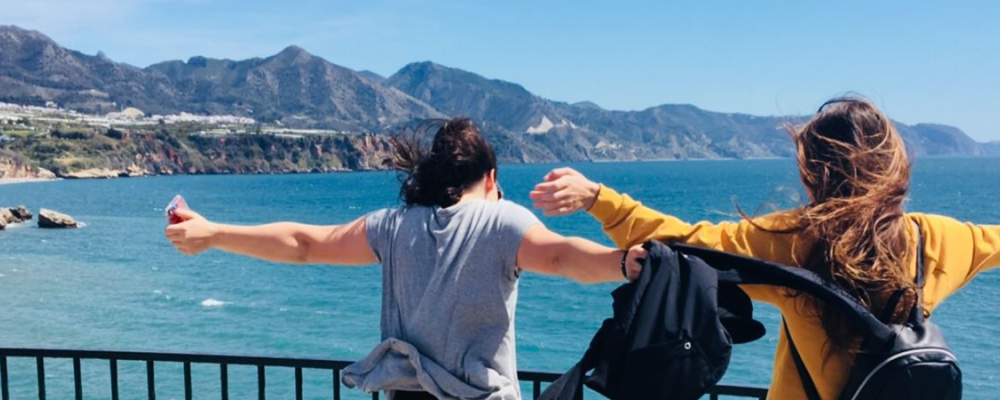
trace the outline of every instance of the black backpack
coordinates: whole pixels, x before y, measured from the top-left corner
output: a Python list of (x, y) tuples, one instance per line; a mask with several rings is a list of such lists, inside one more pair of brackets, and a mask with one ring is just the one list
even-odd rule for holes
[(614, 316), (604, 321), (580, 362), (548, 387), (539, 399), (546, 400), (570, 400), (583, 398), (582, 384), (611, 399), (698, 399), (722, 377), (728, 366), (732, 344), (756, 340), (764, 334), (764, 326), (752, 319), (752, 303), (747, 295), (735, 285), (720, 286), (717, 270), (698, 259), (680, 254), (660, 242), (650, 242), (645, 245), (649, 253), (639, 278), (621, 286), (612, 293)]
[[(836, 304), (863, 338), (860, 351), (856, 358), (847, 383), (840, 396), (841, 400), (916, 399), (952, 400), (962, 398), (961, 371), (957, 360), (948, 347), (938, 326), (924, 319), (924, 312), (919, 299), (912, 309), (907, 321), (902, 324), (884, 323), (853, 297), (814, 273), (804, 269), (783, 266), (763, 261), (685, 245), (673, 245), (674, 249), (685, 254), (697, 256), (719, 270), (720, 282), (778, 285), (807, 293), (829, 303)], [(785, 334), (809, 400), (821, 400), (814, 383), (804, 365), (786, 326)], [(924, 282), (923, 250), (921, 238), (916, 277), (917, 288), (922, 288)], [(898, 292), (891, 297), (886, 309), (893, 311), (903, 292)]]

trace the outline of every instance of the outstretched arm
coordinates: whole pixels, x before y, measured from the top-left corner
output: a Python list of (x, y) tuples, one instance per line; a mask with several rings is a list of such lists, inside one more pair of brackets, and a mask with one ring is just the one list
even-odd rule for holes
[[(544, 210), (547, 215), (560, 215), (585, 210), (602, 223), (602, 228), (618, 247), (624, 249), (652, 240), (667, 242), (677, 242), (789, 264), (796, 264), (792, 251), (794, 235), (773, 234), (767, 230), (782, 231), (794, 226), (796, 219), (795, 213), (786, 212), (776, 213), (754, 219), (754, 224), (747, 221), (713, 223), (706, 221), (690, 223), (648, 207), (624, 194), (620, 194), (610, 188), (593, 182), (578, 172), (569, 168), (558, 168), (547, 174), (544, 182), (537, 185), (531, 195), (536, 207)], [(765, 227), (764, 232), (757, 227)]]
[[(615, 282), (625, 280), (621, 270), (621, 261), (626, 252), (601, 245), (582, 238), (564, 237), (549, 230), (541, 224), (530, 227), (524, 234), (517, 252), (517, 265), (526, 270), (543, 274), (562, 276), (583, 283)], [(626, 270), (629, 281), (638, 277), (642, 267), (639, 260), (646, 257), (646, 252), (640, 245), (628, 250), (626, 261)]]
[[(604, 232), (616, 243), (619, 248), (627, 248), (643, 243), (648, 240), (675, 241), (712, 248), (720, 248), (729, 239), (738, 234), (739, 224), (725, 222), (717, 224), (706, 222), (691, 224), (671, 215), (665, 214), (645, 206), (627, 195), (621, 195), (607, 187), (591, 181), (580, 173), (570, 168), (557, 168), (545, 176), (545, 182), (538, 184), (530, 194), (536, 208), (543, 210), (545, 215), (561, 215), (570, 214), (580, 210), (586, 210), (602, 223)], [(730, 251), (739, 249), (725, 249)]]
[(911, 215), (918, 223), (924, 239), (924, 258), (932, 270), (926, 272), (939, 275), (936, 281), (942, 283), (940, 288), (925, 288), (925, 292), (929, 290), (940, 290), (936, 298), (943, 298), (972, 281), (979, 273), (1000, 267), (1000, 225), (979, 225), (967, 222), (962, 222), (950, 217), (916, 213)]
[(270, 261), (301, 264), (365, 265), (375, 263), (377, 259), (367, 242), (365, 219), (361, 218), (344, 225), (321, 226), (284, 222), (253, 226), (226, 225), (212, 222), (190, 210), (176, 210), (184, 222), (167, 227), (166, 236), (183, 254), (194, 255), (211, 248)]

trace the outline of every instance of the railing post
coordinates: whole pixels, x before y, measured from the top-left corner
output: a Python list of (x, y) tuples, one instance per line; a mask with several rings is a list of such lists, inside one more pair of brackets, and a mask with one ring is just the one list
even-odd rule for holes
[(45, 385), (45, 378), (44, 357), (36, 357), (37, 380), (38, 382), (38, 395), (40, 400), (46, 400)]
[(265, 368), (264, 365), (260, 364), (257, 369), (258, 377), (258, 400), (265, 400), (266, 398), (265, 390), (266, 384)]
[(191, 367), (191, 363), (187, 361), (183, 363), (184, 376), (185, 398), (187, 400), (192, 400), (193, 395), (192, 384)]
[(333, 369), (333, 400), (341, 400), (340, 371), (339, 369)]
[(155, 366), (153, 360), (147, 360), (146, 364), (147, 368), (147, 384), (148, 400), (155, 400), (156, 396), (155, 389)]
[(117, 359), (111, 359), (109, 363), (110, 372), (111, 388), (111, 392), (112, 400), (119, 400), (118, 379), (118, 374)]
[(0, 391), (2, 396), (2, 400), (9, 400), (8, 376), (7, 359), (6, 355), (0, 355)]
[(532, 387), (533, 399), (536, 400), (540, 397), (541, 391), (541, 386), (540, 381), (536, 379), (537, 380), (532, 380)]
[(221, 400), (229, 400), (228, 389), (228, 366), (224, 363), (220, 363), (220, 378)]
[(81, 361), (79, 357), (73, 358), (74, 382), (75, 400), (83, 400), (82, 387), (82, 383), (81, 374), (82, 376), (81, 367)]
[(303, 373), (301, 367), (295, 367), (295, 392), (296, 400), (303, 400)]

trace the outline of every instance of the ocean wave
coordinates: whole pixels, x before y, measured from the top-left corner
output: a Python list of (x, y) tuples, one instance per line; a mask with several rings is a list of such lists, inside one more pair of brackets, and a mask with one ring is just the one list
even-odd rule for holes
[(202, 301), (201, 304), (202, 307), (211, 308), (216, 308), (221, 307), (229, 303), (211, 298), (209, 298)]

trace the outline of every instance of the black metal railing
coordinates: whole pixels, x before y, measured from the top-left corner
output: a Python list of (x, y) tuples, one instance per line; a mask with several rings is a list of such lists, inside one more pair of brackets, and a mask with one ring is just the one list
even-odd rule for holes
[[(152, 400), (156, 398), (155, 363), (179, 363), (183, 365), (184, 392), (185, 400), (193, 399), (192, 364), (218, 365), (219, 372), (221, 400), (229, 400), (229, 365), (256, 367), (258, 399), (266, 399), (266, 369), (270, 367), (294, 369), (295, 389), (295, 399), (303, 399), (303, 369), (329, 371), (333, 383), (331, 397), (335, 400), (341, 400), (340, 373), (351, 361), (292, 358), (145, 352), (8, 348), (0, 348), (0, 400), (10, 400), (8, 358), (34, 359), (36, 364), (37, 393), (40, 400), (46, 400), (45, 359), (72, 359), (75, 399), (83, 400), (82, 360), (107, 360), (110, 376), (110, 395), (112, 400), (119, 400), (119, 361), (130, 361), (145, 362), (147, 398)], [(718, 385), (709, 392), (710, 400), (716, 400), (721, 396), (749, 397), (764, 400), (768, 394), (765, 388)], [(543, 384), (553, 382), (561, 375), (553, 373), (521, 371), (517, 374), (522, 382), (531, 382), (533, 398), (539, 398)], [(373, 400), (379, 400), (379, 392), (370, 394)]]

